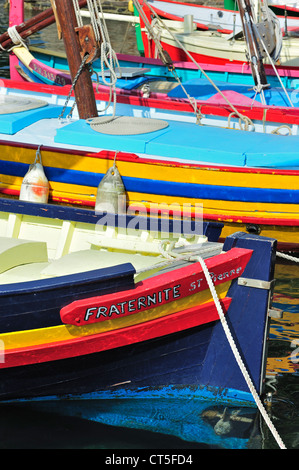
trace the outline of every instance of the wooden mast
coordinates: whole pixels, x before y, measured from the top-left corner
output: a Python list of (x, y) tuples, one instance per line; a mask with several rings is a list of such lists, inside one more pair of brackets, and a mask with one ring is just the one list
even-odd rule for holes
[[(75, 29), (78, 26), (72, 0), (56, 0), (57, 13), (62, 32), (63, 39), (71, 76), (73, 82), (80, 68), (82, 62), (81, 53), (80, 55), (81, 49), (78, 36)], [(84, 66), (75, 85), (74, 90), (79, 115), (80, 119), (85, 119), (98, 116), (92, 81), (88, 68)]]
[(243, 30), (246, 42), (249, 50), (252, 73), (255, 83), (255, 85), (268, 85), (267, 79), (265, 71), (263, 61), (263, 57), (260, 48), (259, 42), (256, 37), (252, 27), (250, 27), (248, 23), (253, 24), (252, 8), (251, 5), (250, 0), (237, 0), (239, 10), (242, 22)]

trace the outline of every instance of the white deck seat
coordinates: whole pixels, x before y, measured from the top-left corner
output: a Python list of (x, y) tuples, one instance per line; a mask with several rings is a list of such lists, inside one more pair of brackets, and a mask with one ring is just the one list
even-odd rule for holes
[(30, 241), (26, 240), (17, 239), (6, 237), (0, 237), (0, 273), (2, 273), (17, 266), (18, 266), (30, 263), (43, 263), (48, 261), (47, 246), (45, 242)]
[(71, 253), (51, 262), (42, 270), (41, 275), (42, 278), (55, 277), (61, 275), (65, 275), (92, 270), (109, 267), (125, 263), (130, 263), (134, 266), (136, 270), (146, 268), (162, 261), (160, 257), (154, 256), (146, 256), (138, 254), (126, 253), (110, 252), (103, 250), (82, 250)]

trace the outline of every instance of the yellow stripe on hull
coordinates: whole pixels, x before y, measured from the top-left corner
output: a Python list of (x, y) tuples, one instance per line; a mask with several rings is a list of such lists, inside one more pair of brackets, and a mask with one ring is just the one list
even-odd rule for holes
[[(219, 215), (236, 217), (240, 217), (240, 224), (244, 216), (253, 217), (261, 217), (265, 219), (287, 219), (299, 219), (298, 205), (290, 204), (265, 203), (257, 202), (231, 201), (180, 197), (132, 192), (127, 192), (129, 205), (141, 204), (141, 208), (156, 209), (149, 204), (156, 204), (159, 209), (162, 209), (164, 203), (166, 211), (172, 205), (176, 205), (181, 208), (185, 205), (190, 204), (194, 206), (196, 204), (203, 204), (203, 209), (205, 213), (213, 215)], [(55, 199), (68, 197), (72, 199), (81, 198), (85, 200), (95, 201), (97, 189), (89, 186), (70, 184), (50, 181), (50, 195)], [(1, 181), (0, 188), (19, 191), (22, 183), (22, 178), (5, 175), (0, 175)]]
[[(288, 211), (288, 205), (243, 203), (231, 201), (190, 199), (175, 197), (175, 204), (182, 208), (184, 204), (203, 204), (203, 212), (205, 220), (212, 220), (224, 223), (221, 236), (223, 239), (237, 231), (242, 231), (247, 232), (247, 226), (248, 222), (244, 222), (244, 217), (250, 217), (250, 223), (259, 225), (260, 231), (260, 235), (277, 239), (279, 243), (291, 243), (298, 244), (298, 226), (292, 225), (278, 224), (279, 220), (299, 220), (299, 213)], [(96, 192), (95, 188), (84, 186), (79, 186), (50, 182), (50, 199), (61, 202), (66, 204), (76, 200), (76, 204), (80, 205), (89, 204), (94, 205), (96, 198)], [(148, 201), (157, 205), (161, 210), (161, 196), (127, 192), (129, 203), (132, 208), (141, 204), (143, 208), (150, 209), (155, 209)], [(21, 179), (14, 181), (15, 184), (0, 184), (0, 188), (12, 190), (19, 192), (21, 184)], [(163, 199), (167, 210), (167, 205), (174, 204), (174, 197), (164, 196)], [(273, 218), (277, 219), (277, 226), (270, 222)], [(217, 216), (209, 219), (205, 214), (212, 216)]]
[[(298, 244), (299, 241), (298, 236), (298, 227), (289, 226), (285, 226), (265, 225), (258, 224), (260, 229), (259, 235), (276, 239), (279, 243), (294, 244)], [(241, 224), (225, 222), (221, 234), (221, 238), (224, 239), (229, 236), (238, 231), (248, 232), (247, 228), (247, 224)]]
[[(184, 209), (184, 204), (193, 208), (197, 204), (203, 204), (204, 220), (214, 220), (225, 223), (222, 233), (223, 238), (239, 230), (247, 231), (246, 224), (250, 222), (259, 225), (261, 235), (276, 238), (279, 243), (287, 243), (298, 244), (298, 235), (299, 211), (298, 204), (288, 204), (201, 199), (134, 192), (127, 192), (128, 202), (131, 206), (138, 205), (145, 209), (155, 209), (151, 204), (157, 204), (160, 211), (163, 202), (166, 206), (177, 205), (178, 209)], [(118, 160), (117, 165), (122, 176), (150, 180), (164, 181), (167, 174), (167, 180), (179, 183), (201, 183), (221, 187), (225, 186), (245, 188), (282, 189), (299, 190), (299, 181), (296, 175), (272, 171), (267, 173), (256, 170), (252, 172), (230, 171), (229, 168), (221, 169), (206, 167), (195, 167), (188, 164), (176, 165), (153, 162), (142, 163), (138, 158), (136, 163)], [(49, 166), (60, 169), (65, 168), (66, 162), (70, 170), (82, 172), (82, 181), (84, 181), (84, 172), (90, 172), (104, 174), (112, 165), (112, 160), (90, 156), (82, 156), (43, 150), (42, 154), (44, 167)], [(50, 196), (53, 200), (66, 203), (73, 203), (95, 205), (97, 188), (84, 185), (72, 184), (50, 181)], [(3, 160), (29, 164), (33, 162), (35, 157), (35, 150), (15, 148), (8, 146), (1, 146), (1, 155)], [(6, 175), (0, 175), (0, 188), (19, 192), (23, 178)], [(217, 188), (215, 192), (217, 197)]]
[[(209, 289), (171, 303), (162, 305), (152, 309), (127, 316), (79, 327), (68, 325), (59, 325), (59, 326), (1, 334), (0, 339), (3, 342), (5, 350), (9, 350), (17, 348), (22, 348), (56, 342), (72, 340), (79, 337), (89, 336), (138, 324), (169, 315), (173, 313), (206, 303), (211, 302), (212, 298)], [(221, 299), (225, 297), (230, 285), (230, 281), (217, 286), (216, 290), (219, 298)]]
[[(197, 168), (188, 164), (182, 164), (178, 165), (169, 163), (158, 163), (154, 161), (143, 163), (139, 161), (135, 162), (131, 161), (129, 162), (117, 160), (117, 165), (120, 172), (123, 177), (127, 177), (151, 179), (161, 181), (165, 181), (165, 172), (157, 170), (158, 168), (167, 169), (167, 176), (166, 181), (171, 181), (181, 183), (187, 183), (226, 186), (237, 187), (275, 189), (299, 189), (298, 176), (289, 174), (275, 174), (274, 170), (270, 173), (265, 173), (257, 171), (252, 172), (232, 171), (202, 166)], [(43, 166), (64, 169), (66, 166), (70, 170), (105, 174), (112, 165), (114, 161), (92, 156), (81, 156), (54, 152), (43, 150), (42, 152)], [(15, 148), (8, 146), (1, 146), (1, 159), (7, 161), (29, 164), (33, 163), (35, 156), (35, 150)]]

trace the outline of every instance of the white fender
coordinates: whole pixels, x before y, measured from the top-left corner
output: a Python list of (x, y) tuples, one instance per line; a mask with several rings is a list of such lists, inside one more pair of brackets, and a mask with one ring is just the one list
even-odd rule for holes
[(36, 157), (34, 163), (30, 165), (28, 170), (23, 179), (21, 187), (19, 199), (25, 201), (31, 202), (46, 203), (48, 202), (49, 190), (49, 183), (44, 172), (41, 160), (40, 147), (39, 145), (36, 153)]
[(117, 168), (114, 160), (113, 166), (108, 170), (102, 179), (98, 187), (97, 192), (95, 208), (96, 211), (101, 212), (124, 214), (126, 213), (126, 197), (125, 188), (120, 174)]

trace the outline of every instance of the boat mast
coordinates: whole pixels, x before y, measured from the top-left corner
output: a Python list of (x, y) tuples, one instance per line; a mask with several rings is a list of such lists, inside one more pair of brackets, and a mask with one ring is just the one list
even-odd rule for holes
[(268, 85), (267, 79), (264, 67), (263, 60), (263, 55), (261, 50), (261, 46), (255, 33), (255, 30), (253, 26), (255, 22), (253, 17), (252, 8), (250, 0), (237, 0), (239, 10), (242, 22), (243, 30), (246, 42), (248, 47), (248, 51), (250, 56), (250, 62), (252, 73), (256, 86), (262, 89)]
[[(82, 64), (82, 49), (80, 45), (79, 37), (75, 29), (79, 27), (78, 26), (72, 0), (56, 0), (56, 4), (57, 14), (60, 25), (71, 76), (73, 84)], [(80, 120), (98, 116), (92, 81), (88, 67), (84, 65), (75, 83), (74, 91)]]

